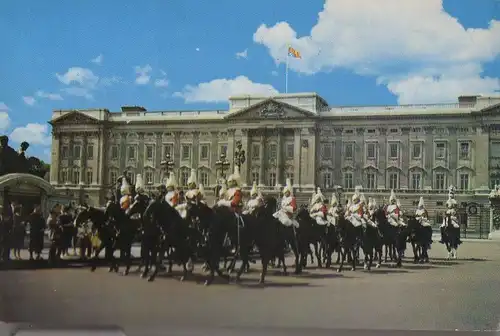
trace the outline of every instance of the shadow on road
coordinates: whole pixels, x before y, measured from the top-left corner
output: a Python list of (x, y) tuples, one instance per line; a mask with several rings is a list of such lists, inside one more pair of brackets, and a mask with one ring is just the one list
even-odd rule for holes
[(326, 271), (331, 271), (331, 273), (320, 273), (302, 272), (302, 273), (298, 275), (293, 275), (297, 278), (314, 279), (323, 279), (344, 278), (348, 278), (348, 276), (346, 276), (342, 273), (337, 273), (336, 270), (331, 269)]
[[(25, 270), (48, 269), (62, 269), (81, 268), (90, 267), (90, 261), (74, 260), (61, 260), (56, 263), (50, 263), (46, 260), (35, 261), (25, 260), (12, 260), (8, 262), (0, 264), (0, 271), (13, 270)], [(100, 259), (96, 261), (96, 266), (101, 267), (110, 265), (104, 260)], [(133, 261), (133, 265), (139, 265), (139, 259)]]

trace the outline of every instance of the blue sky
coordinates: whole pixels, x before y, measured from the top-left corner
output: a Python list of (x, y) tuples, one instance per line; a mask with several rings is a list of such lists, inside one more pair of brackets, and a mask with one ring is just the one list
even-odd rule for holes
[(280, 0), (228, 1), (183, 0), (155, 1), (34, 1), (19, 0), (0, 2), (0, 129), (10, 136), (13, 147), (25, 139), (31, 143), (30, 153), (48, 159), (50, 143), (50, 130), (46, 122), (54, 109), (101, 107), (116, 111), (123, 105), (140, 105), (152, 110), (226, 108), (226, 97), (236, 94), (272, 94), (285, 91), (285, 70), (286, 48), (289, 43), (302, 54), (302, 60), (289, 60), (289, 92), (317, 92), (332, 105), (369, 105), (442, 102), (454, 101), (458, 95), (497, 92), (500, 88), (500, 21), (500, 4), (500, 0), (424, 0), (330, 0), (290, 1)]

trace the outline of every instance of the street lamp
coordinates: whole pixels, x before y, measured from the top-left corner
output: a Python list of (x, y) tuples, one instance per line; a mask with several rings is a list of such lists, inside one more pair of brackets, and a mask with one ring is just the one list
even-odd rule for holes
[(337, 200), (340, 202), (342, 202), (342, 197), (341, 199), (343, 192), (343, 187), (339, 185), (338, 184), (335, 188), (335, 192), (337, 197)]
[(221, 153), (220, 156), (219, 161), (218, 159), (215, 163), (216, 171), (220, 171), (220, 174), (222, 178), (225, 178), (225, 172), (231, 165), (229, 161), (227, 160), (226, 155), (225, 153)]
[(234, 153), (234, 164), (240, 168), (242, 164), (244, 164), (246, 160), (246, 153), (244, 149), (242, 149), (242, 145), (241, 141), (237, 141), (236, 144), (236, 149)]
[(174, 170), (175, 163), (171, 158), (171, 157), (170, 153), (166, 153), (165, 159), (160, 162), (160, 164), (162, 168), (165, 172), (165, 174), (167, 177), (168, 178), (169, 173)]

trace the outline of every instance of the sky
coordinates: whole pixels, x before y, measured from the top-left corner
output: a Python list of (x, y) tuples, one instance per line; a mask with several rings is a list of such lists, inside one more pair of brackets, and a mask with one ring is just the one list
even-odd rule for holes
[(11, 145), (17, 147), (22, 140), (30, 142), (29, 154), (49, 160), (51, 138), (49, 120), (54, 109), (104, 108), (118, 112), (123, 105), (139, 105), (151, 110), (187, 110), (226, 109), (228, 96), (246, 94), (272, 95), (285, 92), (285, 74), (288, 44), (301, 53), (301, 59), (289, 58), (288, 92), (316, 92), (333, 106), (406, 104), (455, 102), (459, 94), (500, 94), (500, 0), (315, 0), (301, 1), (267, 0), (240, 1), (232, 0), (165, 0), (65, 1), (12, 0), (0, 2), (0, 133), (9, 135)]

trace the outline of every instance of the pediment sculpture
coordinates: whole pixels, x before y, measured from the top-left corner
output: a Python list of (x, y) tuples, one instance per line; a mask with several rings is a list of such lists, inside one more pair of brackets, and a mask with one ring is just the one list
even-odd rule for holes
[(285, 118), (286, 114), (284, 107), (280, 104), (276, 102), (271, 101), (264, 105), (260, 111), (259, 116), (263, 118), (267, 118), (276, 119)]
[(43, 178), (47, 172), (46, 167), (40, 159), (35, 157), (27, 157), (26, 152), (29, 147), (29, 143), (24, 141), (20, 144), (20, 148), (17, 153), (13, 148), (9, 146), (9, 137), (3, 134), (0, 138), (0, 176), (13, 173), (25, 173), (34, 175)]

